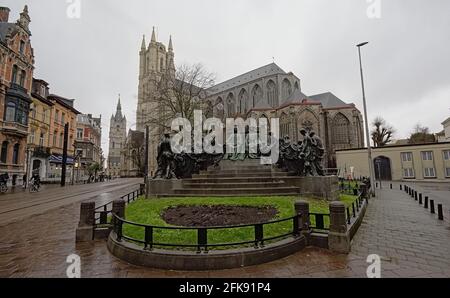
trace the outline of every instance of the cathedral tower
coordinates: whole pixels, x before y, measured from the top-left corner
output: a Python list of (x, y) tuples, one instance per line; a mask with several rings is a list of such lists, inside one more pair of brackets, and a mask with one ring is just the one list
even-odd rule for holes
[(167, 74), (174, 76), (175, 74), (174, 55), (172, 39), (170, 36), (168, 48), (162, 43), (157, 41), (155, 30), (153, 27), (150, 43), (147, 46), (145, 36), (143, 36), (140, 53), (139, 54), (140, 59), (139, 76), (138, 98), (138, 102), (136, 118), (136, 129), (141, 132), (145, 132), (145, 126), (149, 124), (149, 113), (156, 112), (156, 90), (158, 82)]
[(126, 117), (122, 113), (120, 98), (120, 94), (115, 115), (112, 115), (110, 122), (109, 143), (108, 166), (109, 176), (116, 177), (120, 176), (121, 164), (121, 151), (126, 141)]

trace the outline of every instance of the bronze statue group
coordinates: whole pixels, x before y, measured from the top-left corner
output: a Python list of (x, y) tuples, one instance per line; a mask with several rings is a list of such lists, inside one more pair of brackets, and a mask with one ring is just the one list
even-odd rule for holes
[[(183, 153), (176, 153), (172, 152), (170, 134), (166, 133), (162, 138), (158, 146), (157, 154), (157, 161), (158, 167), (153, 179), (177, 179), (192, 178), (192, 175), (197, 174), (211, 166), (217, 167), (221, 160), (230, 160), (236, 162), (242, 161), (246, 159), (258, 159), (268, 154), (262, 153), (258, 146), (257, 153), (250, 153), (248, 131), (247, 129), (245, 137), (246, 148), (245, 153), (231, 152), (227, 152), (224, 147), (224, 153), (211, 154), (205, 153), (200, 154), (181, 152)], [(300, 132), (304, 139), (296, 143), (292, 143), (288, 135), (279, 140), (279, 158), (276, 165), (293, 176), (324, 176), (324, 172), (322, 163), (325, 152), (322, 141), (313, 131), (301, 128)]]

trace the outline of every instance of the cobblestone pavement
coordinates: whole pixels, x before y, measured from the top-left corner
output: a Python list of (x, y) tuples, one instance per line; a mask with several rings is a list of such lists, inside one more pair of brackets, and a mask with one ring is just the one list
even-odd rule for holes
[(369, 254), (379, 254), (382, 258), (382, 277), (450, 277), (450, 230), (445, 223), (440, 222), (402, 192), (394, 190), (382, 190), (376, 199), (371, 200), (364, 221), (353, 242), (352, 251), (349, 255), (335, 254), (323, 249), (309, 248), (280, 260), (261, 265), (228, 270), (201, 272), (181, 272), (144, 268), (131, 265), (117, 259), (110, 255), (103, 240), (90, 243), (75, 244), (75, 231), (79, 214), (79, 202), (54, 209), (28, 219), (0, 227), (0, 277), (64, 277), (67, 268), (66, 259), (69, 254), (76, 253), (81, 257), (82, 277), (268, 277), (366, 277), (366, 259)]

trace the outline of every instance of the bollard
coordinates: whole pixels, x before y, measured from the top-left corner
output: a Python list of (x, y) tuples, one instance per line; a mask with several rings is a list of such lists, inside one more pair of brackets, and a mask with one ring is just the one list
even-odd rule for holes
[(393, 186), (391, 182), (390, 187), (390, 189), (393, 189)]
[(414, 193), (414, 197), (417, 202), (418, 199), (418, 194), (416, 190)]
[(435, 214), (435, 209), (434, 200), (430, 200), (430, 212), (433, 214)]
[(78, 226), (76, 230), (76, 242), (92, 241), (94, 238), (95, 212), (95, 202), (85, 202), (81, 203), (80, 212), (80, 220)]
[(444, 220), (443, 211), (443, 206), (442, 204), (438, 204), (438, 219), (440, 220)]
[(341, 253), (350, 253), (350, 236), (347, 231), (346, 208), (343, 202), (336, 201), (329, 204), (330, 216), (330, 224), (328, 240), (328, 245), (330, 250), (334, 252)]
[(300, 220), (298, 224), (302, 234), (306, 237), (307, 241), (309, 240), (309, 237), (311, 233), (310, 222), (310, 217), (309, 213), (310, 213), (309, 207), (309, 203), (304, 201), (296, 201), (294, 204), (296, 214), (301, 214), (301, 215), (298, 220)]
[(399, 185), (400, 189), (400, 191), (404, 190), (402, 189), (402, 185), (400, 183), (400, 187)]
[(429, 200), (428, 196), (425, 196), (425, 199), (424, 208), (428, 209), (428, 206)]
[(419, 204), (422, 205), (422, 195), (420, 192), (419, 197)]

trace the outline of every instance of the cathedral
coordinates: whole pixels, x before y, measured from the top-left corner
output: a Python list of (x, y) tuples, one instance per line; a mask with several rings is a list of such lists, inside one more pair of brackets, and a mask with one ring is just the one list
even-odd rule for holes
[[(264, 117), (268, 119), (269, 123), (271, 118), (280, 118), (280, 137), (289, 136), (292, 142), (301, 141), (300, 129), (304, 128), (315, 131), (318, 136), (322, 138), (326, 151), (325, 168), (336, 168), (335, 150), (363, 147), (364, 141), (362, 115), (354, 104), (345, 102), (330, 92), (309, 96), (302, 93), (301, 79), (291, 72), (286, 72), (275, 63), (271, 63), (228, 80), (205, 90), (206, 100), (203, 113), (208, 117), (216, 117), (221, 119), (238, 117), (247, 118), (252, 117), (257, 119)], [(144, 35), (139, 56), (140, 61), (139, 74), (138, 99), (136, 115), (136, 131), (129, 131), (134, 137), (138, 134), (143, 139), (146, 125), (150, 128), (149, 161), (149, 175), (153, 175), (157, 167), (156, 159), (157, 147), (162, 131), (150, 124), (150, 117), (160, 111), (155, 99), (157, 92), (157, 82), (167, 75), (175, 77), (174, 50), (171, 36), (167, 47), (157, 40), (154, 28), (150, 42), (147, 46)], [(111, 140), (115, 138), (114, 144), (121, 144), (119, 140), (124, 140), (123, 130), (120, 129), (120, 136), (113, 132), (114, 137), (110, 139), (110, 153), (112, 147)], [(121, 162), (122, 173), (130, 173), (129, 166)], [(117, 151), (113, 151), (112, 159), (117, 158)], [(117, 127), (117, 112), (113, 123)], [(124, 153), (121, 160), (124, 161)]]

